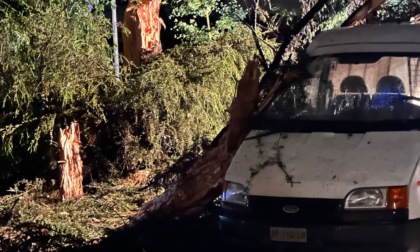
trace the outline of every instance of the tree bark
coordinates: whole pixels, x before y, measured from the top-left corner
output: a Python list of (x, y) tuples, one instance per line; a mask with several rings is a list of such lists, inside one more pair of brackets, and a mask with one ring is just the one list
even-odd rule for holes
[(385, 0), (368, 0), (354, 12), (350, 15), (348, 19), (341, 25), (342, 27), (353, 26), (359, 25), (363, 20), (369, 18), (369, 14), (370, 14), (385, 2)]
[(236, 151), (243, 139), (248, 134), (250, 127), (249, 121), (256, 109), (258, 101), (259, 81), (260, 73), (257, 60), (249, 62), (242, 78), (238, 84), (237, 96), (233, 101), (229, 109), (230, 118), (227, 130), (222, 135), (218, 142), (218, 144), (203, 154), (186, 173), (185, 177), (165, 192), (162, 196), (143, 206), (140, 213), (134, 219), (141, 220), (148, 212), (174, 217), (181, 217), (202, 211), (216, 197), (222, 193), (224, 182), (224, 176), (231, 161)]
[(206, 19), (207, 26), (207, 30), (210, 42), (212, 40), (211, 33), (211, 27), (210, 16), (211, 10), (210, 10), (208, 11), (207, 11), (205, 15)]
[(141, 62), (161, 52), (162, 49), (160, 36), (161, 25), (164, 25), (162, 19), (159, 18), (160, 4), (162, 0), (130, 0), (124, 15), (124, 25), (129, 31), (129, 33), (123, 32), (123, 48), (124, 56), (129, 60), (133, 62), (135, 66), (140, 66)]
[(80, 139), (80, 132), (78, 123), (75, 121), (72, 122), (70, 127), (68, 127), (64, 130), (60, 129), (59, 141), (60, 155), (60, 159), (59, 163), (60, 169), (60, 190), (61, 196), (63, 200), (67, 200), (73, 198), (77, 198), (83, 196), (83, 187), (82, 183), (83, 179), (83, 172), (82, 174), (83, 164), (80, 155), (79, 151), (81, 142)]

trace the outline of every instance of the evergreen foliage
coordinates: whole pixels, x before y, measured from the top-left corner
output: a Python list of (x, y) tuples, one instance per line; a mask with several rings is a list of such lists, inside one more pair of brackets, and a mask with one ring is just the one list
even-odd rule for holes
[(240, 77), (248, 59), (256, 52), (255, 46), (251, 31), (246, 27), (241, 25), (233, 30), (226, 32), (216, 41), (211, 41), (207, 44), (195, 46), (187, 44), (182, 44), (159, 55), (151, 60), (142, 67), (138, 76), (127, 81), (124, 95), (112, 104), (122, 104), (128, 109), (132, 109), (133, 122), (125, 128), (123, 139), (124, 145), (122, 159), (126, 169), (155, 167), (154, 170), (166, 168), (188, 151), (200, 151), (202, 144), (210, 141), (226, 124), (228, 117), (226, 111), (234, 95), (236, 84)]
[[(93, 178), (105, 178), (100, 174), (117, 175), (122, 170), (133, 170), (139, 168), (149, 168), (154, 172), (166, 168), (188, 151), (198, 152), (203, 141), (210, 141), (225, 124), (227, 119), (226, 111), (234, 94), (236, 81), (240, 78), (246, 62), (256, 51), (251, 32), (241, 25), (230, 31), (222, 31), (218, 38), (200, 46), (180, 45), (161, 54), (143, 65), (139, 73), (132, 73), (123, 67), (120, 81), (115, 81), (111, 48), (107, 42), (110, 36), (111, 26), (101, 12), (90, 12), (88, 3), (81, 1), (63, 1), (24, 0), (20, 6), (25, 11), (17, 11), (10, 5), (2, 4), (0, 26), (0, 128), (1, 162), (0, 177), (4, 179), (16, 173), (39, 175), (37, 171), (57, 168), (57, 130), (66, 126), (74, 119), (80, 122), (82, 133), (82, 155), (85, 173), (93, 174)], [(96, 10), (100, 9), (101, 5), (95, 5)]]
[[(94, 117), (88, 120), (76, 113), (71, 113), (84, 127), (85, 162), (88, 158), (87, 154), (93, 152), (99, 166), (111, 169), (107, 163), (113, 162), (117, 169), (131, 170), (145, 168), (153, 175), (164, 170), (186, 152), (198, 152), (204, 140), (210, 141), (225, 125), (228, 118), (226, 111), (234, 95), (236, 82), (241, 76), (247, 61), (256, 51), (251, 32), (248, 28), (241, 25), (235, 29), (225, 33), (217, 40), (204, 45), (193, 46), (182, 44), (161, 54), (145, 63), (138, 73), (131, 73), (125, 70), (121, 76), (121, 84), (113, 83), (113, 76), (108, 80), (113, 84), (106, 85), (108, 93), (100, 91), (97, 98), (101, 103), (102, 116)], [(49, 227), (50, 234), (69, 235), (87, 240), (103, 237), (108, 228), (115, 228), (123, 224), (137, 208), (138, 201), (148, 201), (163, 191), (146, 190), (139, 194), (133, 186), (121, 180), (114, 180), (110, 183), (90, 184), (86, 195), (80, 200), (65, 202), (59, 202), (53, 199), (43, 190), (44, 180), (26, 181), (20, 182), (10, 189), (11, 195), (0, 198), (0, 214), (7, 213), (18, 199), (13, 211), (13, 224), (18, 225), (28, 222)], [(62, 109), (64, 115), (55, 110), (56, 118), (67, 115), (66, 109), (71, 112), (75, 108), (67, 106)], [(43, 157), (52, 158), (44, 150), (37, 148), (39, 159)], [(90, 146), (88, 140), (94, 131), (98, 139)], [(109, 158), (106, 152), (112, 152), (118, 157), (114, 160)], [(51, 139), (49, 133), (41, 136), (40, 141)], [(11, 151), (16, 156), (16, 144)], [(105, 159), (96, 158), (102, 155)]]
[[(97, 123), (105, 120), (104, 105), (114, 93), (108, 93), (122, 84), (115, 82), (111, 53), (107, 40), (110, 36), (111, 28), (109, 21), (99, 12), (91, 13), (87, 2), (73, 0), (69, 1), (57, 0), (50, 1), (38, 0), (22, 0), (20, 1), (0, 1), (0, 90), (0, 158), (3, 164), (1, 168), (2, 177), (11, 175), (6, 168), (27, 160), (43, 145), (40, 155), (44, 160), (54, 161), (58, 129), (65, 126), (74, 119)], [(27, 169), (31, 168), (40, 164), (31, 164)], [(100, 10), (101, 5), (95, 7)]]
[[(185, 42), (164, 52), (144, 63), (137, 73), (130, 72), (129, 68), (122, 68), (120, 81), (116, 81), (112, 61), (112, 49), (108, 42), (111, 37), (111, 25), (101, 12), (104, 2), (71, 0), (26, 0), (12, 1), (0, 0), (0, 184), (15, 173), (39, 175), (38, 170), (57, 167), (57, 131), (75, 120), (79, 121), (82, 131), (82, 155), (86, 172), (90, 172), (94, 178), (116, 177), (124, 171), (143, 169), (151, 177), (173, 165), (184, 156), (199, 153), (226, 124), (228, 117), (226, 110), (235, 94), (235, 88), (247, 61), (257, 52), (251, 29), (241, 24), (246, 13), (233, 1), (209, 0), (170, 0), (177, 37)], [(137, 209), (136, 201), (149, 201), (163, 190), (139, 194), (132, 184), (125, 184), (119, 179), (115, 183), (89, 184), (87, 195), (79, 201), (56, 202), (44, 191), (45, 180), (28, 181), (24, 180), (10, 190), (11, 194), (0, 198), (0, 216), (13, 209), (14, 223), (19, 224), (30, 222), (50, 226), (53, 233), (68, 234), (86, 239), (96, 239), (104, 236), (106, 228), (115, 228), (125, 222), (127, 216)], [(292, 43), (286, 60), (297, 62), (301, 51), (317, 32), (336, 27), (355, 9), (350, 0), (330, 2)], [(285, 36), (302, 13), (294, 11), (275, 10), (259, 19), (266, 20), (266, 29), (257, 30), (256, 34), (268, 59), (272, 58), (276, 46), (271, 35)], [(393, 21), (402, 16), (404, 21), (419, 9), (417, 0), (402, 0), (396, 5), (391, 1), (377, 13), (377, 19)], [(303, 14), (316, 1), (301, 1)], [(95, 11), (91, 11), (94, 2)]]
[(45, 1), (36, 0), (25, 3), (25, 12), (17, 12), (10, 8), (4, 11), (4, 18), (0, 20), (0, 97), (2, 102), (0, 120), (1, 150), (3, 154), (11, 154), (15, 143), (26, 147), (29, 152), (36, 152), (40, 138), (47, 137), (50, 141), (54, 140), (53, 130), (58, 122), (64, 123), (66, 119), (71, 120), (76, 116), (85, 115), (99, 120), (103, 119), (103, 99), (107, 97), (108, 88), (113, 85), (112, 66), (109, 47), (106, 40), (109, 35), (109, 24), (103, 16), (89, 12), (86, 4), (82, 1)]
[[(230, 30), (234, 28), (245, 15), (244, 11), (235, 0), (226, 1), (216, 0), (171, 0), (170, 2), (172, 9), (171, 19), (175, 22), (174, 30), (176, 34), (175, 38), (195, 44), (206, 43), (212, 40), (218, 39), (224, 30)], [(218, 20), (214, 22), (215, 18)]]

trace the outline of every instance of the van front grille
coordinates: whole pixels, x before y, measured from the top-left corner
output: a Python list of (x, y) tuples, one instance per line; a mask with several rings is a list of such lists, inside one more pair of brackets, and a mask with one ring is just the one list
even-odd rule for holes
[[(249, 206), (252, 212), (262, 218), (271, 221), (280, 221), (283, 223), (289, 223), (298, 224), (302, 223), (307, 224), (319, 224), (335, 223), (341, 219), (340, 217), (342, 212), (342, 200), (338, 199), (318, 199), (296, 198), (281, 198), (275, 197), (253, 196), (249, 196)], [(294, 213), (287, 213), (288, 207), (294, 209), (298, 208), (298, 211)]]

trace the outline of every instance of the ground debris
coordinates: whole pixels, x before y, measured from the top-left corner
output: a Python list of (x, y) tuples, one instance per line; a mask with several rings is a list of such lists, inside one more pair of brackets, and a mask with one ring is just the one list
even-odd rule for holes
[(136, 213), (140, 202), (146, 202), (158, 196), (154, 190), (146, 190), (139, 192), (129, 179), (121, 179), (105, 183), (92, 183), (84, 189), (88, 192), (82, 198), (65, 201), (51, 198), (51, 192), (45, 192), (43, 188), (44, 180), (38, 179), (34, 181), (21, 181), (8, 191), (12, 194), (0, 197), (0, 219), (9, 213), (8, 221), (0, 229), (0, 251), (18, 251), (15, 249), (22, 249), (19, 251), (56, 251), (62, 248), (96, 243), (107, 235), (108, 230), (115, 229), (129, 222), (129, 217)]

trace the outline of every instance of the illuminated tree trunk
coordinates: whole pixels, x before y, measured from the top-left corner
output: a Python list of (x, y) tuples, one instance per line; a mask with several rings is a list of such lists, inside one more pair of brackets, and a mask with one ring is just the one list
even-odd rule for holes
[(237, 95), (234, 99), (229, 109), (230, 118), (227, 130), (221, 133), (221, 136), (216, 145), (207, 151), (187, 170), (184, 178), (176, 183), (172, 188), (168, 188), (163, 195), (151, 202), (143, 206), (140, 213), (135, 216), (134, 219), (142, 219), (149, 212), (164, 214), (168, 216), (177, 217), (181, 217), (202, 211), (214, 198), (222, 193), (224, 182), (224, 176), (235, 153), (241, 143), (250, 130), (250, 119), (257, 107), (259, 86), (259, 79), (260, 73), (257, 61), (250, 61), (246, 67), (244, 75), (238, 84)]
[(124, 15), (124, 25), (129, 31), (129, 33), (122, 32), (123, 46), (124, 56), (129, 60), (133, 62), (136, 66), (140, 66), (142, 61), (159, 53), (161, 49), (160, 29), (163, 22), (159, 17), (160, 6), (161, 0), (130, 0)]
[(82, 184), (83, 178), (82, 170), (83, 164), (80, 155), (79, 150), (81, 142), (80, 141), (80, 132), (78, 122), (72, 122), (70, 127), (68, 127), (64, 130), (60, 129), (59, 141), (60, 155), (60, 159), (59, 163), (60, 169), (60, 192), (63, 200), (81, 197), (83, 194), (83, 188)]

